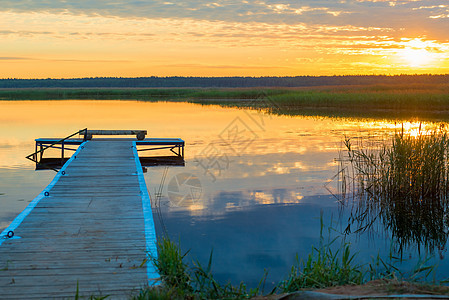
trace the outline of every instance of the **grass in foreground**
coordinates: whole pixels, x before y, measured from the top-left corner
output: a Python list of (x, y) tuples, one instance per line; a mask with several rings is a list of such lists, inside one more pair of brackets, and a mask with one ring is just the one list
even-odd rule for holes
[(296, 264), (292, 267), (291, 272), (286, 280), (280, 282), (277, 288), (281, 293), (292, 292), (307, 288), (322, 288), (331, 286), (348, 285), (358, 285), (363, 283), (364, 277), (364, 273), (362, 270), (362, 266), (357, 264), (355, 259), (356, 255), (351, 252), (350, 244), (344, 242), (333, 251), (334, 245), (340, 237), (338, 237), (326, 242), (323, 236), (323, 230), (324, 226), (322, 216), (321, 223), (320, 242), (318, 247), (312, 247), (312, 251), (304, 262), (301, 262), (297, 254), (296, 259)]
[[(321, 231), (319, 247), (313, 247), (311, 252), (304, 261), (297, 257), (296, 263), (292, 268), (290, 274), (275, 287), (268, 295), (290, 293), (303, 290), (314, 289), (321, 289), (340, 286), (359, 286), (368, 282), (381, 279), (390, 282), (401, 282), (407, 280), (415, 285), (422, 280), (428, 280), (435, 270), (435, 266), (428, 265), (429, 260), (425, 259), (418, 262), (416, 266), (408, 273), (401, 272), (397, 266), (400, 260), (395, 258), (392, 254), (384, 260), (378, 256), (372, 259), (371, 263), (362, 265), (357, 262), (357, 253), (351, 252), (351, 244), (346, 242), (339, 236), (326, 240), (323, 236), (324, 223), (321, 216)], [(207, 266), (203, 266), (196, 260), (191, 266), (185, 262), (187, 252), (183, 255), (179, 246), (165, 237), (158, 242), (158, 257), (153, 257), (152, 261), (161, 275), (161, 286), (142, 290), (140, 294), (133, 299), (137, 300), (148, 299), (247, 299), (264, 295), (264, 281), (267, 275), (263, 275), (258, 287), (250, 289), (243, 283), (236, 285), (219, 283), (214, 279), (212, 269), (212, 251)], [(433, 288), (437, 290), (437, 286), (428, 286)], [(332, 228), (328, 230), (330, 236)]]
[(150, 258), (161, 276), (162, 286), (160, 287), (144, 290), (134, 299), (153, 299), (153, 297), (160, 297), (159, 299), (173, 298), (186, 299), (227, 299), (250, 298), (259, 294), (262, 281), (256, 289), (248, 289), (246, 285), (242, 283), (236, 286), (232, 285), (231, 283), (221, 284), (216, 281), (212, 273), (212, 260), (213, 252), (211, 251), (210, 257), (207, 266), (203, 266), (199, 261), (193, 261), (193, 267), (188, 266), (184, 260), (187, 254), (182, 254), (180, 247), (176, 244), (167, 238), (164, 237), (157, 242), (158, 250), (158, 257)]

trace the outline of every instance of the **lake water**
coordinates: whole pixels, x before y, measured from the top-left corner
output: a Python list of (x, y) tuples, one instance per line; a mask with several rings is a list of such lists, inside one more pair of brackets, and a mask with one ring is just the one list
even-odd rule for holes
[[(320, 213), (324, 216), (325, 225), (343, 231), (347, 225), (347, 211), (341, 209), (335, 196), (338, 192), (337, 186), (338, 158), (344, 136), (372, 136), (390, 134), (401, 125), (381, 120), (373, 120), (277, 116), (251, 110), (227, 108), (176, 102), (100, 101), (80, 100), (76, 101), (0, 101), (0, 229), (4, 229), (53, 178), (55, 171), (34, 171), (35, 165), (24, 157), (34, 151), (34, 139), (42, 137), (64, 137), (83, 128), (98, 129), (146, 129), (149, 137), (180, 137), (186, 142), (184, 167), (150, 167), (145, 174), (146, 183), (153, 202), (153, 210), (157, 233), (161, 235), (165, 232), (186, 251), (190, 249), (189, 259), (195, 258), (206, 264), (213, 248), (213, 273), (221, 281), (245, 282), (250, 286), (256, 286), (266, 269), (268, 273), (267, 289), (288, 275), (297, 253), (303, 259), (319, 241), (320, 229)], [(388, 232), (379, 228), (367, 234), (346, 236), (361, 263), (366, 263), (379, 253), (384, 257), (390, 252), (391, 238)], [(437, 276), (441, 278), (449, 268), (445, 255), (445, 248), (440, 251), (432, 262), (440, 265)], [(418, 256), (416, 247), (412, 246), (403, 251), (403, 257), (408, 259), (403, 268), (411, 267)], [(404, 122), (406, 131), (418, 130), (419, 123)]]

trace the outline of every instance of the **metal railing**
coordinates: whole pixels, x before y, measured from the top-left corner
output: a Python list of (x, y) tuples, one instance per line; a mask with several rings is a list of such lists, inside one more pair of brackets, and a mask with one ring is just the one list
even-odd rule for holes
[[(46, 165), (40, 162), (37, 158), (37, 157), (39, 153), (42, 160), (43, 154), (47, 149), (51, 148), (55, 145), (60, 144), (62, 144), (62, 153), (64, 153), (64, 141), (76, 135), (81, 135), (82, 132), (84, 132), (84, 136), (83, 141), (86, 141), (87, 133), (87, 128), (85, 128), (74, 133), (49, 145), (42, 147), (42, 144), (40, 150), (37, 150), (33, 153), (25, 157), (28, 159), (36, 163), (37, 164), (39, 164)], [(58, 172), (58, 170), (47, 165), (48, 168)]]
[[(153, 148), (141, 149), (136, 150), (139, 151), (137, 152), (144, 151), (159, 150), (164, 149), (168, 149), (173, 153), (179, 157), (184, 158), (184, 145), (176, 145), (174, 146), (169, 146)], [(174, 151), (174, 149), (177, 148), (178, 152)]]

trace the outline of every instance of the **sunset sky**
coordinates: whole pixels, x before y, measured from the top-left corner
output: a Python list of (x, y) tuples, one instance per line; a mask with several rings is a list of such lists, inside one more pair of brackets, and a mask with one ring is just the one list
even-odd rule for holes
[(425, 73), (442, 74), (449, 73), (449, 0), (415, 0), (394, 1), (378, 0), (295, 0), (255, 1), (217, 0), (213, 2), (198, 0), (157, 1), (141, 0), (10, 0), (0, 0), (0, 78), (63, 78), (108, 76), (127, 77), (154, 76), (286, 76), (309, 75), (384, 74), (420, 74)]

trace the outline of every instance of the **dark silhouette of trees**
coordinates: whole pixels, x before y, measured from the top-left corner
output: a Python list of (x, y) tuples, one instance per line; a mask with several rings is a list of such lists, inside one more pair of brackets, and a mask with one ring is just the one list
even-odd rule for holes
[(124, 78), (118, 77), (107, 77), (60, 79), (0, 79), (0, 88), (178, 88), (182, 87), (199, 88), (203, 87), (207, 88), (258, 87), (302, 87), (325, 86), (358, 85), (383, 84), (436, 84), (449, 83), (449, 75), (437, 75), (426, 74), (422, 75), (359, 75), (337, 76), (306, 76), (284, 77), (153, 77)]

